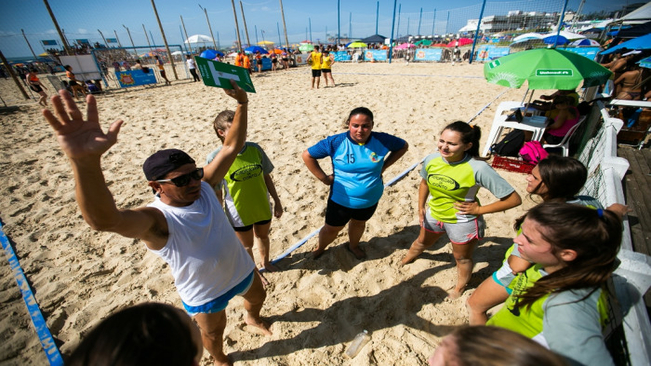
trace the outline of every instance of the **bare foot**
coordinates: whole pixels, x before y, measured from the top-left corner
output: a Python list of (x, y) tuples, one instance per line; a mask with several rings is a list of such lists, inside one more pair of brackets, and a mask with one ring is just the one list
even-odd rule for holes
[(413, 262), (413, 259), (408, 258), (406, 255), (401, 261), (401, 266), (404, 266)]
[(254, 327), (258, 330), (259, 330), (265, 335), (271, 335), (273, 334), (270, 329), (270, 325), (266, 322), (260, 318), (254, 318), (251, 316), (247, 314), (245, 317), (245, 321), (247, 325)]
[(455, 300), (459, 298), (463, 293), (465, 289), (465, 288), (460, 289), (460, 290), (455, 288), (455, 289), (450, 290), (448, 293), (448, 298), (452, 300)]
[(214, 365), (217, 366), (233, 366), (233, 363), (229, 360), (227, 356), (224, 355), (225, 361), (221, 360), (214, 359)]
[(312, 252), (312, 259), (316, 260), (317, 259), (318, 259), (324, 254), (325, 250), (326, 249), (318, 249), (318, 248)]
[(279, 271), (279, 268), (274, 265), (270, 263), (268, 263), (261, 266), (259, 265), (261, 269), (263, 269), (268, 272), (274, 272)]

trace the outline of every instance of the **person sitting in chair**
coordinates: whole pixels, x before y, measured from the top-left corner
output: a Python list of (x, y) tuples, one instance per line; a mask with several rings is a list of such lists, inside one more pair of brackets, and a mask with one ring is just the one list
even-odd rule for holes
[(549, 144), (559, 144), (571, 128), (578, 123), (580, 116), (578, 109), (573, 104), (572, 96), (560, 95), (554, 98), (552, 103), (553, 109), (549, 110), (545, 115), (548, 119), (548, 125), (543, 136), (544, 141)]

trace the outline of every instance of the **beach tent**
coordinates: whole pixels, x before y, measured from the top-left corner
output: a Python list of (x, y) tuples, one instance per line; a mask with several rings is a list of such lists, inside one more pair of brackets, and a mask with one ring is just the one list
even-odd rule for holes
[(361, 42), (366, 43), (384, 43), (387, 37), (377, 34), (370, 36), (361, 40)]

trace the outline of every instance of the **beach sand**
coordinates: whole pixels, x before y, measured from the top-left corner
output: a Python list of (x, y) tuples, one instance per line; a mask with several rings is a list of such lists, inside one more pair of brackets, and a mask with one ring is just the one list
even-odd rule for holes
[[(523, 197), (524, 205), (506, 212), (487, 215), (486, 237), (475, 253), (475, 270), (468, 289), (459, 300), (446, 299), (446, 292), (455, 285), (457, 274), (446, 237), (404, 269), (397, 265), (418, 233), (417, 202), (420, 165), (385, 191), (374, 216), (368, 223), (361, 243), (369, 258), (361, 263), (345, 250), (345, 229), (319, 260), (312, 260), (309, 253), (316, 247), (316, 236), (277, 264), (283, 271), (264, 274), (270, 283), (262, 315), (273, 322), (270, 338), (251, 331), (243, 324), (242, 298), (232, 300), (227, 310), (228, 324), (225, 333), (225, 350), (237, 365), (319, 365), (424, 364), (444, 335), (467, 321), (465, 302), (472, 290), (498, 267), (514, 233), (512, 221), (535, 203), (526, 198), (524, 174), (499, 171)], [(117, 310), (140, 302), (155, 301), (181, 306), (168, 266), (140, 242), (109, 233), (95, 232), (83, 221), (75, 200), (72, 170), (34, 100), (22, 103), (18, 110), (1, 112), (2, 139), (0, 213), (5, 232), (13, 244), (52, 333), (62, 353), (68, 354), (94, 325)], [(406, 64), (401, 61), (393, 63), (335, 64), (332, 71), (338, 87), (310, 90), (310, 69), (303, 67), (253, 77), (257, 93), (250, 95), (248, 140), (261, 144), (276, 167), (272, 175), (286, 212), (272, 222), (270, 238), (273, 259), (322, 225), (328, 189), (310, 174), (299, 155), (307, 148), (326, 136), (344, 131), (343, 120), (354, 107), (368, 106), (376, 117), (374, 130), (394, 134), (409, 141), (409, 152), (383, 175), (386, 182), (436, 150), (436, 141), (443, 126), (456, 120), (468, 120), (506, 89), (484, 81), (481, 64)], [(101, 122), (106, 126), (117, 118), (125, 121), (117, 143), (102, 159), (106, 180), (119, 208), (141, 207), (153, 199), (140, 165), (155, 150), (172, 147), (185, 150), (202, 165), (207, 155), (220, 144), (212, 128), (212, 120), (222, 109), (234, 109), (236, 103), (220, 90), (182, 79), (169, 86), (116, 91), (97, 97)], [(6, 259), (0, 265), (0, 363), (4, 365), (46, 365), (46, 360)], [(520, 100), (525, 90), (508, 90), (474, 121), (482, 128), (485, 142), (498, 103), (505, 100)], [(372, 339), (351, 362), (343, 353), (356, 334), (367, 329)], [(7, 99), (11, 80), (0, 80), (3, 98)], [(482, 203), (495, 200), (489, 192), (480, 190)], [(211, 365), (207, 351), (200, 365)]]

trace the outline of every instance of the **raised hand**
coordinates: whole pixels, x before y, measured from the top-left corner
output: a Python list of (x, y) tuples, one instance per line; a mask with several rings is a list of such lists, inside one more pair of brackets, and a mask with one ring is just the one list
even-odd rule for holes
[(90, 93), (86, 99), (87, 103), (86, 120), (68, 92), (60, 89), (59, 95), (54, 95), (51, 99), (56, 116), (47, 109), (43, 109), (43, 115), (54, 130), (61, 148), (70, 159), (81, 159), (91, 157), (99, 157), (117, 141), (117, 136), (123, 121), (119, 120), (112, 123), (107, 133), (102, 131), (99, 121), (96, 100)]
[(248, 102), (248, 97), (246, 91), (240, 88), (234, 80), (229, 80), (231, 84), (233, 87), (233, 89), (224, 89), (225, 93), (231, 97), (237, 100), (239, 104), (244, 104)]

